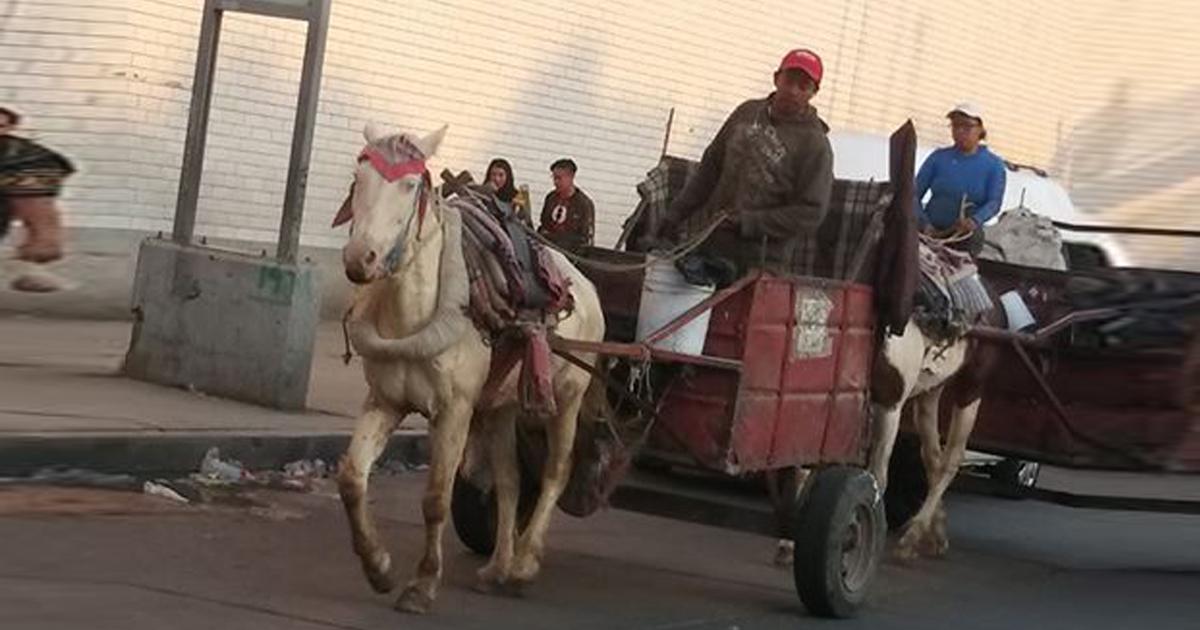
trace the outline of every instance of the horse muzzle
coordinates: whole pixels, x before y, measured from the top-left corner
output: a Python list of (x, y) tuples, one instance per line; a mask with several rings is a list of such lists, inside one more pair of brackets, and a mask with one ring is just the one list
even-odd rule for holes
[(378, 277), (381, 271), (381, 261), (377, 252), (366, 244), (359, 241), (353, 241), (345, 246), (342, 253), (344, 270), (349, 281), (355, 284), (365, 284), (369, 283)]

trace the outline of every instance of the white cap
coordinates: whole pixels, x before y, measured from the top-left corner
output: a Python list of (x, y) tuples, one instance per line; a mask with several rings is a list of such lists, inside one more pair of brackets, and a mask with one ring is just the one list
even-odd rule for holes
[(970, 102), (962, 102), (957, 104), (954, 108), (947, 113), (947, 117), (952, 115), (958, 113), (983, 121), (983, 111), (981, 107), (974, 103)]

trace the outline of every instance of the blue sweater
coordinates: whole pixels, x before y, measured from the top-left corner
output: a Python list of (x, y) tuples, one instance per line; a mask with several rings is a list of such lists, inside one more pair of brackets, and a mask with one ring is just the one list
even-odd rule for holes
[[(915, 208), (920, 226), (932, 225), (936, 229), (946, 229), (954, 225), (959, 217), (961, 203), (964, 193), (971, 205), (966, 214), (981, 226), (999, 212), (1006, 184), (1006, 169), (1002, 159), (984, 146), (980, 146), (974, 154), (966, 155), (951, 147), (941, 148), (930, 154), (922, 165), (916, 177), (916, 199)], [(927, 191), (932, 193), (927, 203), (922, 203)]]

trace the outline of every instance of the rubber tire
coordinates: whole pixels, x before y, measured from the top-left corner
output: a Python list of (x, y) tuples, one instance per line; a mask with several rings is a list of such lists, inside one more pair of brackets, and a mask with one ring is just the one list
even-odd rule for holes
[(496, 506), (494, 493), (490, 491), (485, 492), (466, 479), (456, 475), (452, 494), (451, 515), (455, 531), (460, 541), (474, 553), (483, 556), (490, 556), (494, 550), (496, 535)]
[(929, 490), (922, 459), (919, 435), (902, 432), (898, 434), (889, 464), (888, 477), (888, 486), (885, 492), (884, 505), (889, 531), (897, 531), (909, 522), (916, 514), (924, 502)]
[[(456, 475), (452, 494), (451, 517), (455, 531), (460, 541), (474, 553), (486, 557), (491, 556), (495, 546), (497, 522), (497, 509), (494, 492), (490, 490), (485, 492), (466, 479)], [(519, 530), (523, 530), (531, 518), (540, 490), (540, 485), (525, 481), (528, 477), (523, 474), (521, 483), (517, 519)]]
[[(1035, 487), (1040, 470), (1040, 464), (1017, 459), (1004, 459), (992, 466), (989, 471), (989, 477), (997, 485), (997, 493), (1001, 496), (1008, 498), (1017, 499), (1021, 498), (1023, 490)], [(1035, 466), (1031, 480), (1027, 483), (1023, 483), (1020, 479), (1022, 469), (1027, 466)]]
[[(885, 516), (881, 502), (877, 500), (877, 486), (873, 477), (866, 471), (856, 467), (836, 466), (816, 471), (803, 500), (798, 506), (793, 526), (795, 545), (793, 571), (796, 591), (806, 608), (814, 615), (831, 618), (852, 618), (865, 602), (880, 566), (886, 535)], [(849, 590), (841, 577), (842, 547), (846, 529), (860, 507), (865, 507), (868, 515), (869, 554), (865, 580), (856, 591)]]

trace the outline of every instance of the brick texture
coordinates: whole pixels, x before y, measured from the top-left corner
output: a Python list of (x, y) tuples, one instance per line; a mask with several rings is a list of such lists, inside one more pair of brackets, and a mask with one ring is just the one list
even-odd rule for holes
[[(827, 78), (815, 102), (834, 129), (884, 133), (913, 117), (924, 144), (942, 144), (949, 138), (942, 116), (951, 104), (966, 97), (985, 104), (993, 147), (1012, 160), (1051, 167), (1096, 221), (1139, 221), (1149, 215), (1168, 225), (1196, 221), (1187, 204), (1198, 189), (1194, 151), (1138, 187), (1132, 199), (1113, 171), (1095, 170), (1096, 159), (1115, 165), (1140, 156), (1141, 143), (1105, 144), (1112, 122), (1099, 116), (1120, 84), (1093, 32), (1138, 48), (1132, 106), (1151, 113), (1158, 102), (1194, 102), (1200, 79), (1181, 51), (1196, 29), (1169, 27), (1162, 18), (1196, 26), (1200, 10), (1181, 0), (1138, 10), (1130, 28), (1119, 28), (1125, 12), (1115, 0), (1076, 0), (1061, 3), (924, 0), (889, 3), (864, 0), (738, 0), (679, 2), (520, 0), (445, 0), (433, 1), (335, 0), (302, 238), (307, 245), (338, 246), (344, 237), (327, 226), (349, 182), (349, 172), (367, 120), (424, 132), (448, 122), (451, 130), (434, 166), (480, 171), (494, 155), (510, 158), (518, 179), (539, 199), (549, 188), (548, 163), (565, 155), (581, 164), (577, 183), (597, 201), (597, 241), (612, 244), (636, 200), (634, 185), (662, 152), (668, 110), (676, 110), (668, 151), (696, 158), (728, 112), (742, 100), (767, 94), (774, 65), (785, 50), (801, 44), (818, 50), (826, 60)], [(72, 225), (150, 230), (169, 230), (178, 183), (200, 15), (201, 0), (14, 0), (10, 14), (0, 14), (0, 100), (27, 113), (29, 133), (77, 159), (83, 171), (70, 185), (66, 203)], [(206, 236), (274, 241), (282, 202), (305, 32), (302, 23), (230, 13), (223, 29), (197, 230)], [(1182, 246), (1140, 246), (1140, 262), (1188, 266), (1190, 258)], [(1176, 108), (1193, 135), (1200, 132), (1194, 109)], [(1158, 132), (1149, 113), (1140, 117), (1136, 133)]]

